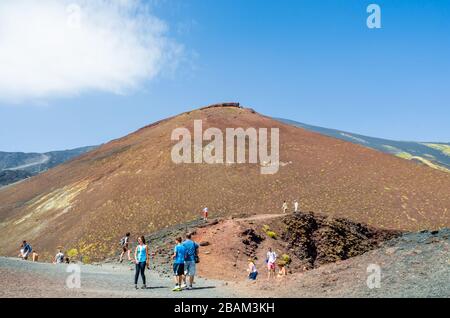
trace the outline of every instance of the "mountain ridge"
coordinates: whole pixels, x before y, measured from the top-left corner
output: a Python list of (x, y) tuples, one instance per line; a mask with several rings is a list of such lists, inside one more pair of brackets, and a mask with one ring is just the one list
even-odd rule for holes
[[(218, 107), (190, 111), (147, 126), (119, 139), (114, 140), (76, 158), (30, 179), (0, 190), (0, 255), (16, 254), (17, 243), (24, 239), (35, 242), (34, 248), (50, 255), (57, 246), (73, 249), (92, 259), (114, 255), (117, 248), (117, 240), (126, 232), (144, 234), (199, 218), (203, 207), (207, 205), (213, 215), (223, 217), (245, 215), (279, 213), (283, 201), (299, 200), (302, 210), (324, 213), (334, 217), (343, 217), (379, 228), (411, 231), (449, 226), (448, 209), (450, 202), (446, 189), (450, 188), (450, 178), (448, 174), (409, 162), (374, 150), (283, 123), (246, 108)], [(215, 127), (222, 130), (228, 128), (280, 128), (280, 159), (284, 163), (276, 175), (260, 175), (258, 164), (187, 164), (175, 165), (169, 157), (174, 144), (170, 135), (175, 128), (184, 127), (192, 130), (194, 120), (203, 120), (204, 128)]]

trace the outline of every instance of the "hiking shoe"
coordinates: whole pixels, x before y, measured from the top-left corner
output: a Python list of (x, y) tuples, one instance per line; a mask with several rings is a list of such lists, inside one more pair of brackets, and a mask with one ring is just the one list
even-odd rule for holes
[(187, 291), (188, 290), (192, 290), (193, 289), (192, 286), (186, 286)]
[(181, 285), (181, 289), (183, 289), (187, 287), (188, 286), (184, 283)]
[(140, 288), (143, 289), (147, 289), (147, 286), (145, 284)]
[(182, 291), (181, 287), (180, 286), (176, 286), (171, 290), (175, 292), (176, 291)]
[(137, 283), (135, 286), (136, 291), (138, 288)]

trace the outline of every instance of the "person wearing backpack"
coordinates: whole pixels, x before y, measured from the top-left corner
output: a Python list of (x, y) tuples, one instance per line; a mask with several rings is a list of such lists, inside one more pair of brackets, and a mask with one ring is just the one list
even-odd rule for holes
[(60, 264), (64, 263), (64, 254), (61, 249), (59, 249), (57, 254), (56, 255), (54, 259), (54, 264)]
[[(186, 289), (189, 290), (193, 288), (194, 278), (196, 274), (196, 263), (199, 263), (199, 259), (198, 254), (199, 245), (191, 239), (191, 234), (188, 233), (186, 236), (186, 240), (183, 243), (184, 248), (185, 246), (186, 252), (184, 265), (185, 277), (185, 281)], [(187, 277), (189, 278), (187, 284), (186, 281)]]
[(27, 260), (29, 255), (32, 253), (32, 247), (24, 240), (22, 244), (22, 246), (20, 252), (20, 256), (23, 260)]
[(129, 240), (130, 234), (128, 231), (125, 236), (121, 238), (120, 243), (122, 250), (119, 260), (120, 263), (122, 263), (124, 254), (127, 253), (128, 260), (131, 261), (132, 261), (131, 256), (131, 251), (129, 247)]

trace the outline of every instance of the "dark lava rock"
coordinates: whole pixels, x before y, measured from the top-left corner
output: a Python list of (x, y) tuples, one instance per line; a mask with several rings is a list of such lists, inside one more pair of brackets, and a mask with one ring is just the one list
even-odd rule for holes
[(305, 267), (309, 269), (325, 264), (347, 259), (356, 256), (360, 255), (379, 246), (381, 242), (391, 239), (399, 235), (399, 232), (380, 230), (374, 229), (359, 223), (355, 223), (345, 219), (334, 218), (317, 215), (311, 213), (298, 213), (284, 218), (285, 229), (281, 236), (282, 240), (287, 241), (289, 250), (303, 262)]
[(256, 248), (257, 250), (259, 244), (264, 240), (264, 237), (260, 236), (254, 229), (250, 228), (248, 229), (247, 229), (241, 233), (241, 237), (243, 237), (242, 243), (246, 246), (243, 252), (246, 255), (250, 257), (255, 257), (256, 252)]

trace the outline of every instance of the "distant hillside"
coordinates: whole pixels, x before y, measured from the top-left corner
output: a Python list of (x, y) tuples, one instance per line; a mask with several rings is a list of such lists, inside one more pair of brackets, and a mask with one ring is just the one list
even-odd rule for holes
[(12, 152), (0, 152), (0, 187), (19, 181), (45, 171), (80, 155), (96, 148), (95, 146), (89, 146), (68, 150), (47, 152), (45, 153), (34, 153)]
[(0, 187), (8, 185), (33, 176), (34, 175), (26, 171), (20, 170), (2, 170), (4, 171), (0, 171)]
[(392, 154), (398, 157), (424, 164), (438, 170), (444, 171), (450, 173), (450, 143), (424, 143), (414, 142), (396, 141), (378, 138), (370, 137), (338, 130), (309, 125), (291, 120), (276, 118), (283, 122), (315, 132), (317, 132), (332, 137), (358, 144), (363, 146), (381, 151), (385, 153)]

